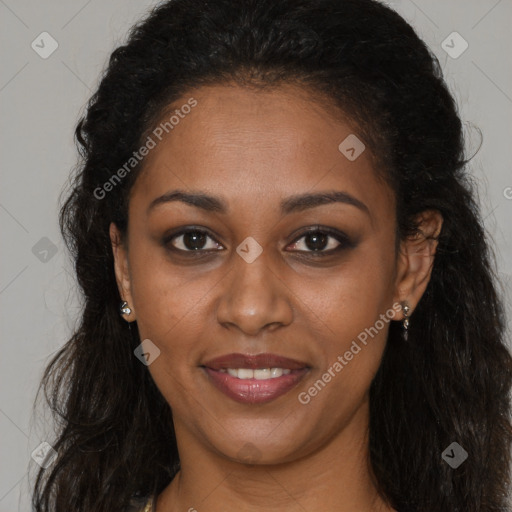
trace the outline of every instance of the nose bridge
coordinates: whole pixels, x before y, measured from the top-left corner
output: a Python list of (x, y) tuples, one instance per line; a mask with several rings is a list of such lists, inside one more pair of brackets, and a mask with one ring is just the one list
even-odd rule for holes
[(285, 325), (291, 322), (292, 316), (292, 310), (286, 290), (271, 262), (271, 255), (269, 251), (264, 251), (254, 239), (250, 240), (246, 239), (236, 249), (237, 254), (233, 255), (232, 269), (225, 277), (226, 281), (217, 311), (218, 323), (235, 325), (248, 334), (255, 334), (269, 324), (281, 324)]

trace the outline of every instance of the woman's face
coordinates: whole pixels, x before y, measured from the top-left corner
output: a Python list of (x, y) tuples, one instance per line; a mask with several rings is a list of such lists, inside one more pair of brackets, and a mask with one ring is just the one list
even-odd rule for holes
[[(402, 296), (405, 266), (395, 252), (395, 202), (391, 190), (377, 178), (368, 156), (348, 122), (334, 120), (327, 111), (291, 85), (261, 92), (237, 87), (211, 86), (198, 89), (192, 96), (198, 102), (161, 141), (153, 135), (156, 145), (145, 159), (145, 168), (133, 187), (129, 205), (128, 241), (126, 247), (115, 247), (116, 269), (122, 297), (129, 302), (142, 340), (148, 339), (161, 352), (147, 368), (172, 409), (179, 444), (191, 443), (229, 459), (276, 463), (297, 459), (341, 437), (353, 438), (363, 434), (368, 415), (368, 390), (382, 357), (390, 321)], [(262, 371), (230, 373), (220, 368), (251, 368), (251, 361), (229, 360), (231, 354), (272, 354), (299, 362), (294, 368), (288, 361), (256, 360), (252, 366)], [(183, 194), (209, 196), (194, 205), (173, 195), (178, 190)], [(223, 356), (228, 358), (222, 366), (210, 362)], [(283, 376), (280, 371), (267, 372), (265, 368), (284, 367)], [(187, 103), (188, 95), (176, 106)], [(117, 232), (112, 224), (112, 240)]]

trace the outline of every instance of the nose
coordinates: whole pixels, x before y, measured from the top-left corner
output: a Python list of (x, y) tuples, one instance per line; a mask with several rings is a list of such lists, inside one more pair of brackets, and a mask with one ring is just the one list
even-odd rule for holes
[(249, 336), (256, 336), (265, 328), (273, 330), (290, 324), (293, 319), (293, 308), (291, 304), (291, 292), (283, 281), (278, 275), (275, 269), (271, 268), (269, 259), (264, 251), (257, 259), (250, 263), (237, 255), (235, 256), (233, 266), (223, 280), (221, 288), (221, 295), (216, 313), (218, 322), (225, 327), (238, 329)]

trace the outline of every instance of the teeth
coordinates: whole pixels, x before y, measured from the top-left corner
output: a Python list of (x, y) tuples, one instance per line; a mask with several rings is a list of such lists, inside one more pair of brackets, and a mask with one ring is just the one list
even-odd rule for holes
[[(255, 380), (256, 379), (266, 379), (270, 378), (272, 374), (271, 369), (267, 368), (263, 369), (255, 369), (253, 372)], [(276, 370), (281, 370), (279, 369), (273, 369)], [(282, 369), (281, 371), (281, 376), (282, 374)]]
[(231, 376), (236, 376), (241, 379), (247, 379), (252, 378), (254, 377), (254, 373), (253, 370), (249, 369), (239, 369), (237, 370), (233, 370), (233, 372), (237, 372), (237, 375), (233, 375)]
[(242, 368), (238, 369), (234, 369), (229, 368), (219, 370), (224, 373), (228, 373), (230, 376), (235, 377), (241, 379), (249, 379), (254, 378), (259, 380), (275, 378), (288, 374), (292, 371), (290, 369), (274, 368), (254, 369), (256, 370)]

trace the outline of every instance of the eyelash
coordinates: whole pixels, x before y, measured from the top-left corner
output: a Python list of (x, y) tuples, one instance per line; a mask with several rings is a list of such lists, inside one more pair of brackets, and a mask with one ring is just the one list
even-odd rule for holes
[[(327, 251), (323, 250), (316, 251), (310, 250), (301, 250), (296, 252), (310, 255), (315, 258), (329, 256), (346, 249), (354, 248), (356, 244), (349, 239), (345, 234), (334, 229), (320, 226), (313, 226), (303, 232), (288, 245), (297, 244), (301, 239), (308, 235), (315, 234), (325, 234), (339, 242), (338, 246)], [(207, 236), (220, 245), (210, 233), (204, 229), (189, 227), (168, 235), (163, 240), (163, 245), (169, 250), (173, 252), (190, 255), (190, 257), (200, 257), (205, 256), (205, 253), (211, 253), (221, 249), (201, 249), (193, 250), (179, 249), (171, 245), (172, 240), (187, 234), (193, 233)]]

